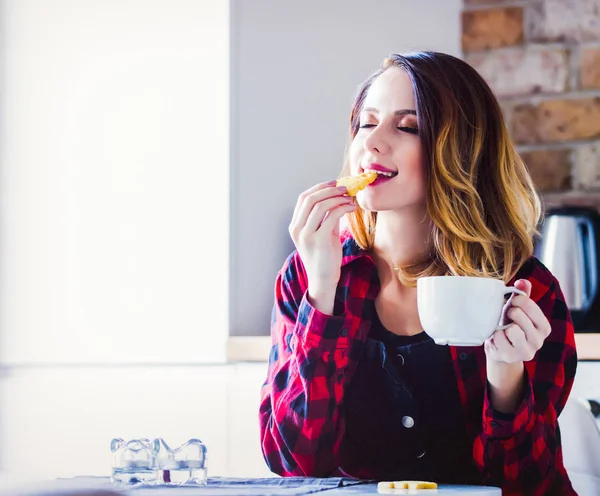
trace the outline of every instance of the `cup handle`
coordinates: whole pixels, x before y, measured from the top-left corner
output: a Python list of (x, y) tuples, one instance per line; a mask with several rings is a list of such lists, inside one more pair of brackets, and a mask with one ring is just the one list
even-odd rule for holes
[(507, 329), (512, 323), (501, 325), (505, 317), (505, 314), (508, 309), (515, 294), (524, 295), (526, 296), (526, 293), (520, 290), (513, 286), (509, 286), (511, 287), (506, 287), (505, 294), (512, 293), (507, 301), (504, 305), (502, 309), (500, 320), (495, 330), (496, 331)]

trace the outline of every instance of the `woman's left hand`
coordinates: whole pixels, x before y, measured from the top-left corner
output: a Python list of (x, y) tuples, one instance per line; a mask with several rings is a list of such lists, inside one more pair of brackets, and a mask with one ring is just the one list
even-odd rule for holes
[(505, 315), (513, 322), (507, 329), (495, 332), (483, 345), (488, 359), (498, 362), (513, 363), (529, 361), (533, 359), (536, 353), (541, 347), (551, 331), (550, 323), (537, 304), (529, 297), (531, 293), (531, 284), (528, 280), (520, 279), (515, 282), (514, 286), (526, 293), (527, 296), (517, 294), (513, 297), (509, 308)]

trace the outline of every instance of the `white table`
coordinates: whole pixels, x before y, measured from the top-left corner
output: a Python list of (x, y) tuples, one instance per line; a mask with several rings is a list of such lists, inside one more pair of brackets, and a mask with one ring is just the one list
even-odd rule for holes
[[(213, 486), (187, 487), (145, 487), (116, 489), (110, 482), (108, 478), (88, 477), (79, 477), (71, 479), (62, 479), (32, 485), (18, 489), (14, 488), (9, 492), (3, 492), (0, 487), (0, 496), (241, 496), (292, 496), (296, 494), (302, 494), (301, 485), (295, 484), (295, 487), (277, 486), (253, 486), (253, 481), (258, 481), (262, 479), (248, 479), (244, 486)], [(396, 494), (408, 494), (422, 496), (446, 496), (455, 495), (478, 496), (501, 496), (501, 490), (497, 488), (477, 486), (442, 485), (435, 491), (419, 491), (418, 493), (400, 490)], [(312, 493), (308, 496), (352, 496), (377, 494), (377, 484), (367, 484), (363, 483), (342, 487), (327, 487), (327, 480), (322, 490)], [(277, 479), (283, 482), (285, 479)]]
[[(391, 495), (434, 496), (446, 496), (455, 495), (478, 496), (501, 496), (501, 489), (493, 487), (458, 485), (450, 485), (440, 484), (437, 490), (418, 490), (417, 492), (408, 490), (397, 490), (393, 493), (387, 493)], [(319, 494), (335, 496), (345, 496), (369, 494), (379, 494), (377, 488), (377, 484), (366, 484), (342, 488), (332, 489)]]

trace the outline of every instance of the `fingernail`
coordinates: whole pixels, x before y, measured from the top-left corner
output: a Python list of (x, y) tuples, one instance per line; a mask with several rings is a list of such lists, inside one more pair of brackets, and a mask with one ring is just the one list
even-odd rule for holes
[(346, 192), (347, 191), (347, 187), (345, 186), (339, 186), (337, 189), (342, 192)]
[(329, 186), (336, 186), (337, 182), (337, 180), (333, 180), (326, 183), (328, 187)]

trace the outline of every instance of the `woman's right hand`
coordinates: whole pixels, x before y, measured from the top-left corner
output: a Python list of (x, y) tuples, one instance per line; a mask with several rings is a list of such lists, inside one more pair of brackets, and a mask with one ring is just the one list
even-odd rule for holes
[(342, 216), (353, 211), (357, 208), (353, 197), (344, 196), (346, 187), (338, 188), (335, 181), (321, 183), (305, 191), (299, 195), (292, 220), (289, 226), (289, 232), (304, 265), (307, 274), (309, 286), (309, 295), (314, 296), (333, 292), (333, 297), (339, 280), (341, 271), (342, 249), (339, 233), (339, 222)]

